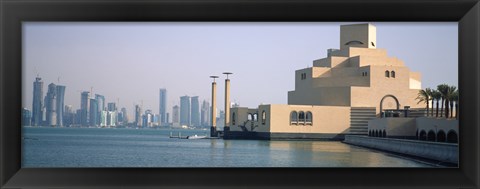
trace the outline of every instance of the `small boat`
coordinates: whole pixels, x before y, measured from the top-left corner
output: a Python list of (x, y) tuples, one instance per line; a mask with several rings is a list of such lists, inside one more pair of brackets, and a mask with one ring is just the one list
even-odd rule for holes
[(192, 135), (193, 136), (188, 136), (187, 139), (202, 139), (207, 137), (208, 136), (204, 136)]

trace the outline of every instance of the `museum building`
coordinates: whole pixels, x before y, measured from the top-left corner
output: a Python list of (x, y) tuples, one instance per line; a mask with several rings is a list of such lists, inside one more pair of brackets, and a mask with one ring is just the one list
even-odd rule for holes
[[(224, 139), (321, 139), (330, 140), (342, 140), (346, 134), (368, 135), (368, 121), (383, 116), (386, 110), (398, 110), (406, 108), (425, 108), (415, 100), (421, 87), (421, 73), (413, 72), (405, 65), (403, 61), (395, 57), (388, 56), (386, 50), (377, 48), (376, 27), (371, 24), (340, 25), (340, 49), (327, 49), (327, 57), (313, 61), (313, 66), (295, 71), (295, 89), (288, 92), (288, 104), (274, 104), (260, 105), (256, 108), (236, 107), (226, 111), (226, 121), (224, 129)], [(226, 96), (230, 96), (229, 91), (226, 90)]]

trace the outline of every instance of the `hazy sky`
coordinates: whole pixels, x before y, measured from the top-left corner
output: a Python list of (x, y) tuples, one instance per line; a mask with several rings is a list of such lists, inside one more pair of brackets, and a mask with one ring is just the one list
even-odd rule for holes
[[(217, 107), (224, 109), (224, 75), (220, 74), (227, 71), (235, 73), (231, 76), (231, 100), (248, 107), (255, 107), (261, 104), (287, 104), (287, 91), (294, 90), (294, 77), (295, 70), (312, 66), (312, 60), (326, 57), (327, 48), (339, 48), (340, 25), (349, 23), (233, 23), (229, 22), (223, 23), (188, 22), (126, 23), (79, 22), (75, 23), (49, 22), (24, 22), (23, 29), (23, 107), (32, 108), (33, 83), (37, 74), (44, 80), (44, 96), (49, 83), (66, 85), (65, 104), (78, 109), (80, 105), (80, 91), (89, 91), (93, 86), (93, 93), (105, 95), (106, 102), (119, 102), (118, 107), (126, 107), (131, 117), (134, 105), (143, 103), (143, 110), (150, 109), (158, 114), (159, 98), (159, 88), (167, 88), (167, 111), (171, 112), (172, 106), (179, 104), (179, 97), (185, 95), (200, 97), (200, 104), (203, 99), (211, 100), (211, 82), (210, 75), (219, 75), (217, 82)], [(387, 49), (388, 55), (401, 59), (413, 71), (420, 71), (422, 75), (422, 87), (435, 87), (439, 84), (444, 83), (458, 86), (458, 26), (456, 22), (431, 23), (420, 22), (412, 23), (381, 23), (372, 22), (377, 28), (377, 48)]]

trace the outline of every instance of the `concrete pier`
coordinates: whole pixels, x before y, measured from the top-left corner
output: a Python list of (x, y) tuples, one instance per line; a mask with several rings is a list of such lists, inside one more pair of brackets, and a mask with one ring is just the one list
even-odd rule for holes
[(414, 156), (447, 163), (458, 164), (459, 155), (458, 144), (447, 143), (439, 142), (433, 142), (413, 140), (400, 139), (386, 138), (381, 138), (364, 136), (352, 135), (346, 135), (344, 142), (348, 144), (356, 145), (385, 151)]

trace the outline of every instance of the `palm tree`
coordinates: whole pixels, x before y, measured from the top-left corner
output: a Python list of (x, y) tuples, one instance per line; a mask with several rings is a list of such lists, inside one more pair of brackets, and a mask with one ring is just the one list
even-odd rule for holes
[[(442, 84), (437, 86), (437, 90), (440, 92), (442, 101), (441, 106), (442, 104), (441, 110), (444, 110), (444, 107), (447, 95), (448, 95), (449, 86), (446, 84)], [(441, 114), (441, 117), (443, 117), (443, 114)]]
[(455, 118), (458, 119), (458, 108), (459, 104), (458, 106), (459, 98), (459, 90), (456, 90), (453, 94), (453, 98), (452, 98), (455, 103)]
[(416, 99), (418, 100), (417, 104), (421, 103), (422, 102), (426, 103), (427, 115), (428, 117), (429, 113), (429, 102), (432, 91), (430, 88), (426, 88), (425, 90), (419, 90), (418, 95)]
[(452, 100), (453, 95), (456, 90), (456, 87), (454, 86), (449, 86), (447, 92), (445, 104), (446, 108), (445, 115), (446, 118), (449, 118), (449, 114), (451, 118), (452, 116), (451, 108), (452, 109), (453, 109), (453, 105)]
[[(439, 107), (439, 103), (441, 99), (441, 93), (439, 91), (435, 90), (432, 91), (432, 97), (434, 101), (435, 99), (436, 103), (436, 117), (438, 117)], [(432, 118), (433, 116), (433, 102), (432, 104)]]

